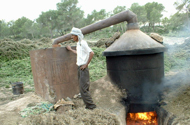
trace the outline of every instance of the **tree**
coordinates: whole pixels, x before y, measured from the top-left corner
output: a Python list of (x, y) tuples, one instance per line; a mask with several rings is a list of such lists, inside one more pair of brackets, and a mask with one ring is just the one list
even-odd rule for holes
[(94, 23), (98, 21), (106, 18), (107, 16), (106, 10), (105, 9), (101, 9), (100, 11), (93, 10), (91, 14), (88, 14), (86, 19), (85, 20), (85, 24), (88, 25)]
[(40, 25), (39, 24), (34, 22), (35, 21), (27, 21), (27, 23), (26, 21), (24, 25), (26, 32), (26, 34), (25, 35), (29, 38), (34, 38), (32, 39), (37, 38), (38, 38), (40, 34)]
[[(114, 32), (121, 31), (119, 32), (124, 33), (126, 30), (126, 22), (122, 22), (122, 23), (117, 24), (113, 26)], [(114, 8), (113, 13), (110, 15), (112, 16), (125, 10), (126, 10), (126, 7), (124, 6), (116, 6), (118, 7)]]
[(71, 30), (72, 27), (81, 27), (82, 21), (84, 14), (84, 12), (77, 7), (78, 0), (62, 0), (62, 2), (61, 3), (57, 3), (58, 17), (57, 24), (58, 24), (56, 28), (57, 28), (58, 32), (62, 35), (66, 33)]
[(145, 9), (145, 6), (141, 6), (137, 3), (133, 3), (130, 8), (130, 10), (136, 14), (138, 19), (139, 24), (141, 24), (145, 25), (145, 24), (147, 21), (147, 13)]
[(15, 21), (12, 20), (7, 23), (7, 24), (9, 28), (10, 32), (10, 36), (11, 35), (15, 36), (15, 28), (14, 27)]
[(149, 23), (149, 27), (152, 27), (154, 31), (154, 27), (156, 23), (160, 23), (161, 21), (161, 17), (163, 16), (162, 13), (163, 12), (165, 7), (163, 5), (156, 2), (151, 2), (153, 3), (149, 3), (145, 4), (145, 9), (147, 14), (147, 18)]
[(0, 20), (0, 37), (8, 37), (6, 36), (10, 35), (10, 31), (8, 25), (4, 20)]
[(11, 21), (7, 24), (11, 27), (10, 28), (12, 35), (14, 35), (15, 38), (22, 38), (25, 36), (22, 36), (24, 32), (25, 34), (26, 30), (24, 26), (25, 22), (30, 21), (31, 21), (31, 20), (25, 17), (21, 17), (23, 18), (20, 18), (15, 21)]
[[(84, 19), (84, 26), (86, 26), (94, 23), (102, 20), (106, 18), (107, 16), (106, 10), (105, 9), (101, 9), (100, 11), (93, 10), (90, 15), (89, 13), (87, 16), (88, 17)], [(97, 34), (99, 38), (100, 36), (100, 35), (105, 33), (107, 31), (103, 30), (100, 30), (92, 33), (90, 33), (92, 34), (88, 36), (95, 36), (96, 38)]]
[[(58, 15), (58, 11), (56, 10), (50, 10), (46, 12), (42, 12), (41, 14), (37, 20), (37, 21), (41, 26), (43, 29), (42, 28), (41, 33), (42, 31), (46, 31), (46, 29), (49, 31), (51, 39), (53, 36), (53, 29), (54, 31), (57, 25)], [(42, 33), (46, 34), (45, 32)]]
[(164, 28), (164, 31), (168, 33), (170, 29), (170, 20), (166, 17), (161, 20), (161, 21)]
[(187, 22), (186, 20), (187, 29), (190, 30), (190, 22), (189, 18), (190, 10), (190, 0), (181, 0), (180, 4), (179, 2), (175, 2), (174, 5), (175, 7), (176, 5), (176, 8), (178, 11), (179, 12), (185, 13), (186, 14), (186, 18)]
[(187, 27), (185, 24), (185, 21), (187, 21), (183, 19), (187, 16), (186, 15), (185, 13), (178, 13), (180, 12), (176, 13), (173, 15), (171, 17), (169, 21), (170, 23), (170, 29), (173, 31), (181, 31), (179, 30), (183, 29)]

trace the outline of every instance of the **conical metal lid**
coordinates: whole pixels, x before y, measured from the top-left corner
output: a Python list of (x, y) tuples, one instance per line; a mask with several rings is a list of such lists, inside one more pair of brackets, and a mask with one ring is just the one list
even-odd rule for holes
[(106, 56), (116, 56), (129, 55), (133, 55), (150, 54), (163, 52), (165, 51), (165, 47), (161, 44), (154, 40), (149, 36), (144, 33), (138, 29), (131, 29), (133, 30), (128, 30), (117, 40), (109, 47), (103, 52), (103, 55)]

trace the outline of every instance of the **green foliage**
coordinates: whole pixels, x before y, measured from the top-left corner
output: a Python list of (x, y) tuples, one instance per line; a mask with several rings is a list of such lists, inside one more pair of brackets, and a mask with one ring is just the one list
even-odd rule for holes
[[(178, 57), (177, 55), (173, 55), (165, 54), (164, 62), (165, 66), (164, 64), (165, 68), (165, 72), (167, 72), (172, 70), (176, 71), (174, 70), (180, 70), (178, 69), (182, 70), (186, 70), (189, 65), (185, 57), (183, 56)], [(181, 53), (180, 51), (178, 54)]]
[(143, 26), (139, 29), (142, 31), (148, 33), (155, 32), (160, 34), (164, 34), (164, 35), (170, 32), (169, 31), (169, 30), (162, 26), (154, 26), (154, 28), (152, 27), (147, 26)]
[(149, 3), (145, 4), (145, 8), (147, 15), (147, 19), (150, 27), (152, 27), (154, 31), (154, 27), (156, 23), (160, 23), (161, 21), (161, 17), (163, 16), (162, 13), (163, 12), (165, 7), (163, 5), (156, 2), (151, 2), (153, 3)]
[(169, 28), (174, 32), (179, 32), (183, 31), (188, 32), (190, 31), (190, 29), (188, 29), (188, 23), (187, 25), (188, 21), (186, 15), (187, 14), (181, 13), (177, 13), (173, 15), (172, 15), (169, 21), (169, 25), (170, 23)]
[(10, 31), (8, 25), (4, 20), (0, 20), (0, 37), (6, 37), (10, 35)]
[(31, 22), (31, 20), (27, 19), (29, 18), (23, 17), (21, 18), (20, 18), (14, 22), (13, 23), (10, 27), (12, 35), (16, 36), (14, 37), (20, 36), (20, 38), (26, 37), (28, 37), (24, 35), (26, 35), (25, 32), (26, 34), (26, 29), (24, 24), (27, 22)]
[(170, 46), (169, 47), (168, 51), (169, 52), (165, 53), (165, 59), (164, 57), (165, 65), (165, 70), (166, 72), (172, 70), (185, 70), (190, 67), (189, 60), (190, 54), (189, 50), (190, 44), (190, 39), (186, 39), (184, 43), (180, 45)]
[(57, 3), (57, 7), (58, 15), (57, 25), (56, 27), (60, 34), (62, 35), (66, 33), (71, 30), (71, 29), (73, 26), (77, 27), (81, 27), (81, 22), (83, 18), (84, 14), (84, 12), (77, 7), (78, 0), (65, 0), (60, 3)]
[[(6, 86), (13, 82), (22, 82), (25, 84), (29, 85), (33, 84), (33, 78), (31, 68), (30, 60), (29, 55), (29, 51), (34, 49), (43, 48), (41, 47), (45, 48), (50, 47), (52, 42), (51, 39), (47, 38), (42, 38), (38, 40), (34, 41), (28, 40), (30, 39), (25, 39), (18, 41), (14, 41), (11, 39), (5, 38), (7, 39), (0, 40), (0, 86)], [(33, 86), (29, 88), (25, 87), (25, 92), (35, 91), (34, 90)]]
[(88, 14), (86, 19), (85, 20), (85, 25), (89, 25), (103, 19), (106, 19), (104, 18), (108, 16), (107, 15), (105, 9), (101, 9), (100, 11), (93, 10), (91, 14)]
[(98, 41), (100, 39), (108, 37), (108, 38), (112, 36), (115, 32), (113, 28), (111, 27), (107, 27), (109, 28), (105, 28), (94, 32), (89, 34), (85, 35), (85, 38), (92, 40), (94, 40)]
[(38, 47), (33, 44), (25, 44), (20, 42), (16, 42), (10, 39), (2, 39), (4, 40), (0, 40), (0, 60), (3, 61), (7, 61), (15, 59), (22, 59), (29, 56), (29, 51)]
[(145, 24), (147, 21), (147, 13), (145, 9), (145, 6), (141, 6), (137, 3), (133, 3), (130, 8), (130, 10), (136, 14), (138, 19), (138, 23), (141, 24)]
[(49, 36), (50, 37), (52, 38), (53, 36), (53, 31), (56, 27), (57, 26), (58, 12), (57, 10), (50, 10), (46, 12), (42, 12), (42, 13), (37, 20), (37, 22), (41, 25), (43, 29), (40, 30), (42, 31), (47, 28), (48, 29), (47, 32), (50, 33)]
[[(0, 67), (0, 85), (1, 87), (4, 86), (6, 87), (7, 86), (11, 83), (18, 82), (23, 82), (24, 85), (32, 85), (33, 83), (33, 78), (31, 68), (30, 59), (28, 56), (27, 58), (19, 60), (11, 60), (7, 62), (1, 62)], [(31, 86), (29, 91), (29, 88), (25, 87), (25, 92), (34, 91), (34, 90), (33, 86), (31, 89)]]
[[(147, 19), (148, 19), (150, 23), (156, 23), (160, 21), (160, 18), (164, 15), (161, 14), (163, 11), (165, 7), (163, 5), (156, 2), (151, 2), (153, 3), (149, 3), (145, 4), (145, 9), (147, 13)], [(154, 22), (154, 20), (157, 20), (157, 22)]]
[(91, 61), (90, 66), (89, 64), (90, 74), (90, 80), (93, 81), (97, 80), (106, 75), (106, 60), (104, 56), (103, 57), (102, 52), (106, 49), (102, 48), (94, 47), (92, 49), (94, 53), (94, 56), (92, 60)]
[(26, 31), (27, 32), (22, 32), (23, 36), (27, 36), (25, 37), (30, 39), (39, 38), (39, 36), (41, 29), (40, 31), (41, 27), (40, 29), (40, 24), (39, 23), (35, 23), (35, 22), (28, 20), (30, 21), (25, 22), (24, 26)]
[(175, 6), (177, 10), (181, 11), (185, 11), (187, 14), (190, 10), (190, 0), (181, 0), (179, 3), (178, 1), (174, 3), (174, 7)]
[(32, 41), (28, 39), (23, 39), (19, 41), (15, 41), (11, 39), (8, 38), (0, 40), (0, 61), (9, 61), (15, 59), (23, 59), (27, 57), (29, 57), (29, 51), (42, 48), (46, 48), (51, 47), (52, 41), (50, 38), (44, 38), (43, 36), (43, 38), (35, 40), (36, 41)]
[[(121, 22), (123, 23), (118, 23), (120, 24), (113, 25), (112, 32), (118, 32), (118, 31), (122, 33), (124, 33), (125, 32), (127, 27), (126, 26), (126, 22)], [(113, 13), (110, 15), (112, 16), (125, 10), (126, 10), (126, 7), (124, 6), (116, 6), (118, 7), (114, 8)]]

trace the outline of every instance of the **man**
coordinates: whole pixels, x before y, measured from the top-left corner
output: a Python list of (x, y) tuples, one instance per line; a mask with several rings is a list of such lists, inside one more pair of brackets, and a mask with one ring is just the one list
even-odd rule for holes
[(77, 63), (76, 63), (78, 66), (78, 76), (80, 92), (83, 100), (86, 106), (85, 108), (88, 109), (92, 109), (96, 108), (96, 106), (93, 102), (93, 101), (89, 92), (90, 81), (89, 80), (89, 74), (88, 65), (93, 57), (94, 53), (90, 47), (88, 46), (87, 42), (83, 40), (83, 35), (80, 29), (73, 27), (71, 31), (72, 36), (70, 37), (74, 40), (73, 41), (77, 42), (77, 45), (76, 50), (74, 50), (69, 46), (65, 47), (69, 50), (76, 54), (77, 54)]

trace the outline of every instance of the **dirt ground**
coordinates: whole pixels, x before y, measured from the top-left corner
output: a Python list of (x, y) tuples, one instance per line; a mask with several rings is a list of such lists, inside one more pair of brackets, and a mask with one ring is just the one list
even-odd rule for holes
[(124, 106), (120, 104), (118, 100), (121, 96), (122, 95), (120, 91), (110, 83), (106, 76), (95, 82), (91, 83), (92, 87), (91, 92), (93, 99), (97, 106), (97, 108), (93, 110), (89, 110), (85, 109), (85, 106), (81, 98), (72, 98), (73, 103), (74, 101), (74, 106), (67, 106), (59, 107), (57, 111), (51, 111), (47, 113), (43, 114), (44, 113), (32, 115), (25, 117), (21, 117), (21, 111), (31, 106), (32, 105), (34, 106), (42, 102), (47, 102), (33, 92), (28, 93), (19, 95), (13, 95), (12, 90), (11, 88), (7, 89), (8, 88), (1, 88), (0, 95), (1, 99), (0, 100), (0, 115), (1, 115), (0, 119), (1, 125), (77, 125), (108, 125), (106, 124), (113, 125), (120, 125), (121, 121), (118, 119), (118, 115), (114, 115), (117, 114), (121, 114), (117, 112), (124, 111)]
[(20, 111), (27, 107), (27, 105), (34, 103), (39, 103), (43, 101), (46, 101), (41, 98), (37, 96), (32, 92), (24, 94), (18, 95), (14, 95), (12, 91), (12, 88), (1, 88), (0, 93), (0, 121), (1, 125), (19, 125), (19, 121), (23, 121), (23, 119), (20, 114)]
[(165, 87), (163, 93), (164, 98), (163, 102), (166, 104), (161, 106), (171, 114), (175, 116), (176, 118), (174, 123), (180, 125), (189, 125), (190, 123), (190, 85), (190, 70), (186, 70), (188, 71), (178, 72), (169, 72), (166, 76)]
[[(163, 90), (163, 103), (162, 107), (169, 112), (175, 115), (176, 117), (175, 121), (177, 125), (186, 125), (190, 124), (190, 76), (190, 72), (188, 69), (187, 71), (179, 72), (170, 72), (166, 74), (165, 73), (166, 77), (165, 86)], [(21, 117), (20, 112), (21, 110), (25, 109), (28, 105), (32, 104), (36, 104), (45, 101), (34, 93), (35, 92), (24, 93), (20, 95), (13, 95), (12, 90), (12, 88), (0, 88), (0, 124), (3, 125), (25, 125), (25, 123), (23, 122), (26, 118)], [(177, 38), (179, 39), (173, 38), (169, 39), (168, 37), (164, 37), (164, 42), (173, 44), (174, 43), (183, 43), (184, 38)], [(78, 106), (79, 104), (81, 108), (82, 107), (84, 107), (80, 99)], [(89, 112), (85, 110), (85, 113), (93, 115), (92, 111)], [(104, 113), (101, 111), (95, 110), (94, 113), (98, 114), (98, 112)], [(113, 125), (118, 122), (117, 121), (113, 121)], [(116, 100), (110, 100), (114, 102)]]

